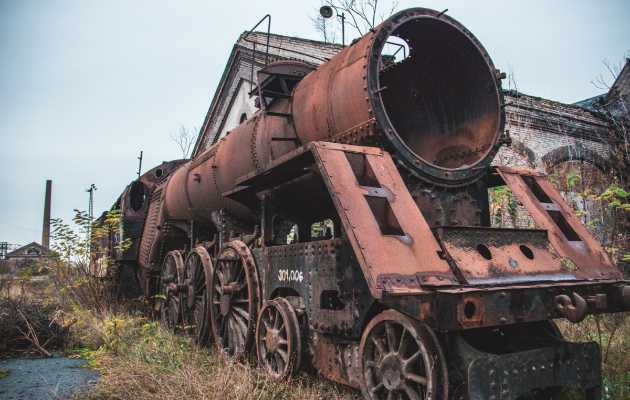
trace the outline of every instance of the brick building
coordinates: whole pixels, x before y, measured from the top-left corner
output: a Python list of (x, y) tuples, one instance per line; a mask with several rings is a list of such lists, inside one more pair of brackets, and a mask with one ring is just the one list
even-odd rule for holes
[[(573, 104), (565, 104), (523, 94), (515, 91), (505, 90), (506, 110), (506, 130), (514, 141), (511, 147), (502, 147), (493, 164), (540, 171), (553, 175), (561, 192), (570, 200), (576, 191), (587, 187), (602, 191), (610, 184), (610, 149), (607, 143), (609, 124), (597, 110), (596, 103), (606, 97), (607, 93)], [(248, 38), (244, 32), (235, 44), (203, 125), (193, 153), (193, 157), (201, 153), (257, 111), (254, 98), (248, 94), (256, 85), (256, 72), (265, 65), (266, 33), (253, 32)], [(341, 45), (273, 34), (269, 38), (269, 62), (284, 60), (299, 60), (317, 67), (340, 51)], [(614, 86), (615, 90), (627, 90), (630, 85), (630, 63), (625, 67)], [(605, 218), (596, 204), (583, 204), (577, 206), (588, 210), (603, 223)], [(580, 183), (568, 188), (567, 178), (576, 174), (580, 177)], [(528, 227), (529, 221), (526, 215), (515, 224), (520, 227)], [(514, 226), (514, 221), (503, 220), (503, 226)]]
[(4, 268), (8, 268), (8, 271), (16, 272), (24, 267), (33, 267), (37, 265), (44, 266), (49, 264), (51, 260), (51, 253), (49, 249), (35, 242), (20, 247), (6, 254), (6, 258), (0, 262)]

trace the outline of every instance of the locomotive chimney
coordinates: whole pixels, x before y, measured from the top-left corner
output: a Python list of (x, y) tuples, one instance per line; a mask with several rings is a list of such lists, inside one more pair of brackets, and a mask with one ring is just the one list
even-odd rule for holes
[(42, 240), (42, 244), (45, 248), (49, 248), (50, 242), (50, 221), (51, 199), (51, 193), (52, 181), (47, 179), (46, 184), (45, 205), (44, 210), (43, 231)]

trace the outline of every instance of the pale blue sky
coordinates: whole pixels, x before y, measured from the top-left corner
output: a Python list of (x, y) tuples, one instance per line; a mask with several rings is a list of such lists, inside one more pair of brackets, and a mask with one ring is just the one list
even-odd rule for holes
[[(97, 215), (110, 207), (123, 190), (136, 176), (139, 151), (144, 151), (143, 170), (180, 156), (180, 151), (168, 136), (182, 125), (192, 128), (202, 124), (233, 45), (240, 33), (249, 29), (267, 13), (272, 15), (272, 33), (318, 39), (307, 14), (315, 14), (320, 1), (194, 1), (126, 0), (122, 1), (86, 0), (64, 1), (0, 0), (0, 193), (0, 241), (22, 244), (40, 240), (46, 179), (53, 179), (52, 216), (70, 221), (74, 208), (87, 209), (88, 195), (85, 191), (93, 182), (97, 187), (94, 210)], [(630, 2), (626, 0), (572, 1), (416, 1), (402, 0), (398, 9), (419, 6), (441, 10), (448, 8), (449, 14), (470, 29), (484, 45), (498, 68), (505, 70), (512, 66), (520, 89), (526, 93), (568, 103), (574, 102), (602, 93), (589, 82), (605, 71), (602, 60), (618, 62), (630, 48)]]

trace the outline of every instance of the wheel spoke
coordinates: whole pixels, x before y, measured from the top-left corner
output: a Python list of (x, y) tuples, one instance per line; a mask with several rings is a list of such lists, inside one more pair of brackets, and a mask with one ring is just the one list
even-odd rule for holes
[(236, 292), (241, 292), (248, 287), (248, 284), (246, 280), (244, 283), (236, 288)]
[(223, 333), (220, 335), (222, 343), (221, 344), (222, 348), (227, 348), (229, 343), (229, 331), (228, 326), (229, 322), (225, 317), (222, 322)]
[(386, 347), (383, 342), (380, 338), (373, 338), (373, 341), (376, 346), (380, 352), (381, 356), (382, 355), (387, 353), (386, 348)]
[(246, 335), (248, 323), (248, 319), (244, 318), (240, 315), (239, 314), (231, 313), (230, 315), (234, 318), (235, 322), (238, 326), (242, 332), (244, 338)]
[(224, 286), (228, 283), (224, 273), (223, 274), (223, 270), (217, 270), (216, 272), (220, 282), (222, 283), (220, 284)]
[(275, 355), (276, 362), (278, 366), (278, 371), (279, 373), (283, 371), (284, 371), (286, 364), (285, 359), (283, 359), (281, 354), (279, 353), (281, 352), (276, 352)]
[(238, 270), (238, 274), (235, 274), (235, 278), (234, 281), (238, 283), (245, 274), (245, 268), (243, 268), (243, 266), (242, 262), (239, 262), (238, 265), (239, 269)]
[(282, 323), (281, 318), (281, 317), (277, 311), (276, 312), (274, 323), (274, 329), (279, 330), (280, 324)]
[(388, 395), (387, 400), (396, 400), (396, 396), (397, 397), (393, 391), (389, 391), (391, 392), (388, 392)]
[(233, 334), (234, 330), (232, 318), (231, 320), (228, 315), (227, 320), (227, 329), (226, 329), (228, 341), (228, 349), (233, 355), (234, 353), (234, 339)]
[(418, 351), (406, 360), (405, 360), (403, 364), (404, 368), (408, 367), (409, 366), (416, 362), (421, 356), (423, 351), (419, 350)]
[(225, 332), (226, 326), (226, 320), (224, 316), (220, 315), (221, 321), (219, 327), (219, 336), (223, 336)]
[(370, 390), (372, 394), (373, 394), (379, 391), (380, 390), (384, 389), (384, 387), (383, 382), (379, 382), (378, 385), (377, 385)]
[(270, 321), (266, 320), (268, 319), (263, 319), (263, 321), (262, 321), (265, 327), (266, 331), (268, 331), (272, 329), (270, 325)]
[(205, 271), (201, 264), (201, 260), (197, 255), (196, 259), (195, 272), (196, 272), (195, 277), (195, 281), (197, 282), (201, 282)]
[(286, 364), (288, 357), (287, 352), (283, 351), (285, 350), (278, 349), (278, 351), (277, 351), (285, 362)]
[(408, 339), (410, 335), (408, 333), (407, 329), (403, 327), (403, 331), (401, 336), (400, 341), (397, 352), (401, 357), (403, 357), (409, 346), (409, 341)]
[(427, 385), (427, 379), (416, 374), (409, 372), (404, 372), (403, 374), (404, 378), (415, 382), (425, 386)]
[(392, 324), (386, 321), (385, 326), (387, 339), (389, 351), (391, 353), (396, 351), (397, 350), (395, 333)]
[(195, 292), (196, 294), (202, 292), (204, 292), (206, 289), (206, 284), (205, 279), (202, 284), (197, 286), (195, 290)]
[(243, 309), (239, 307), (231, 307), (231, 311), (232, 310), (237, 313), (241, 316), (247, 321), (249, 318), (249, 313)]
[(421, 398), (419, 394), (411, 387), (407, 386), (405, 386), (404, 390), (410, 400), (421, 400)]

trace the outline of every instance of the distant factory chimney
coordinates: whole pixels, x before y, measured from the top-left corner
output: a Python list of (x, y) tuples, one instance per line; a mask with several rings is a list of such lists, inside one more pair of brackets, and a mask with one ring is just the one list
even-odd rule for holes
[(50, 223), (51, 201), (51, 195), (52, 181), (47, 179), (46, 184), (45, 205), (44, 212), (43, 229), (42, 242), (42, 246), (48, 249), (50, 246)]

